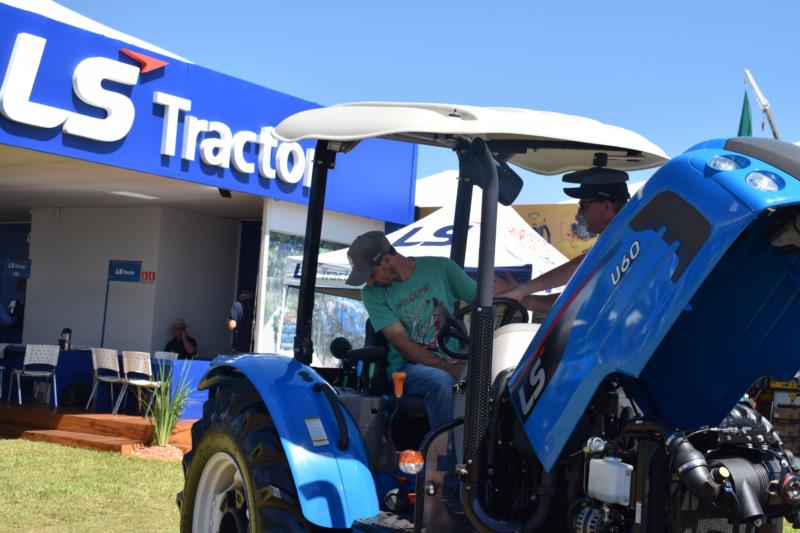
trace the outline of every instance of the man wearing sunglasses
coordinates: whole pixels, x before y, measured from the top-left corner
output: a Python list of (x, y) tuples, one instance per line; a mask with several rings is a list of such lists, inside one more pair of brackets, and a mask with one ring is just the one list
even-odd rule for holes
[(381, 231), (370, 231), (356, 238), (348, 250), (348, 256), (352, 269), (346, 283), (352, 286), (365, 285), (362, 291), (362, 298), (374, 330), (383, 334), (390, 346), (388, 357), (388, 376), (397, 371), (406, 372), (405, 392), (423, 397), (427, 416), (431, 427), (437, 427), (453, 419), (452, 388), (464, 371), (464, 363), (448, 357), (438, 350), (438, 334), (448, 315), (453, 313), (455, 301), (471, 302), (476, 296), (476, 283), (452, 260), (440, 257), (405, 257), (395, 250)]
[[(577, 216), (583, 219), (588, 231), (595, 234), (601, 234), (630, 198), (626, 183), (628, 177), (627, 173), (611, 169), (594, 167), (564, 175), (563, 182), (579, 184), (579, 186), (565, 188), (564, 192), (569, 196), (579, 200)], [(548, 313), (559, 294), (537, 295), (533, 293), (564, 286), (583, 261), (585, 255), (580, 255), (528, 282), (517, 285), (508, 275), (504, 280), (495, 279), (495, 292), (499, 292), (498, 296), (519, 300), (530, 310), (540, 313)]]

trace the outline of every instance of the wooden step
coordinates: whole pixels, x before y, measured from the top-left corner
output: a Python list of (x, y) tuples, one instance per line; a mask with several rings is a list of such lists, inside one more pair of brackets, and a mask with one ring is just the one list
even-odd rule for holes
[(0, 424), (0, 434), (11, 437), (34, 441), (40, 441), (95, 450), (115, 452), (127, 455), (134, 450), (143, 446), (141, 441), (119, 437), (77, 432), (48, 429), (28, 429), (7, 424)]
[[(24, 427), (117, 437), (147, 443), (152, 439), (152, 427), (149, 419), (139, 416), (113, 415), (105, 413), (89, 413), (81, 411), (53, 411), (52, 409), (35, 406), (18, 406), (0, 403), (0, 424), (9, 424)], [(174, 430), (170, 442), (183, 448), (191, 449), (191, 427), (196, 420), (180, 420)]]
[(177, 423), (169, 443), (187, 451), (191, 450), (191, 428), (197, 420), (193, 419), (189, 420), (182, 420)]

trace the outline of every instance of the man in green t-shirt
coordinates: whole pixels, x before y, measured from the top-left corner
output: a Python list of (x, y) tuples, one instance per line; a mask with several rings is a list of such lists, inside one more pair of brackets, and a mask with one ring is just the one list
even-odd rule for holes
[(405, 392), (423, 397), (427, 415), (432, 429), (452, 420), (452, 388), (463, 372), (464, 364), (438, 351), (438, 334), (447, 316), (453, 312), (455, 301), (471, 302), (476, 296), (476, 284), (457, 264), (449, 259), (436, 257), (405, 257), (396, 252), (381, 231), (370, 231), (356, 238), (348, 250), (348, 258), (353, 270), (345, 283), (354, 286), (366, 285), (362, 291), (363, 301), (374, 329), (382, 333), (389, 343), (388, 372), (402, 371), (406, 373)]

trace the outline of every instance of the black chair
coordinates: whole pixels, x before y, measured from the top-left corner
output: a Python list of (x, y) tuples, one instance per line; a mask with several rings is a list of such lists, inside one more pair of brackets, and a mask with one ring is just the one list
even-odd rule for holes
[[(387, 375), (389, 343), (380, 332), (376, 332), (368, 319), (365, 329), (365, 342), (363, 348), (353, 349), (351, 343), (342, 337), (336, 338), (331, 344), (331, 353), (345, 364), (356, 367), (360, 361), (365, 369), (374, 364), (372, 379), (366, 381), (367, 394), (385, 397), (383, 409), (387, 421), (385, 431), (398, 450), (416, 447), (424, 436), (430, 430), (422, 397), (405, 393), (399, 400), (395, 396), (392, 382)], [(357, 383), (362, 384), (364, 376), (357, 376)]]

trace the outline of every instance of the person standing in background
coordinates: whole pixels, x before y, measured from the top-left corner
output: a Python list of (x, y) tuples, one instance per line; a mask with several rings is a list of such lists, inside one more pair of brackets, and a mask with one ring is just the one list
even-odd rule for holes
[(248, 289), (243, 288), (239, 290), (238, 297), (232, 304), (227, 322), (227, 328), (233, 332), (232, 347), (235, 353), (250, 352), (251, 348), (253, 319), (252, 292)]

